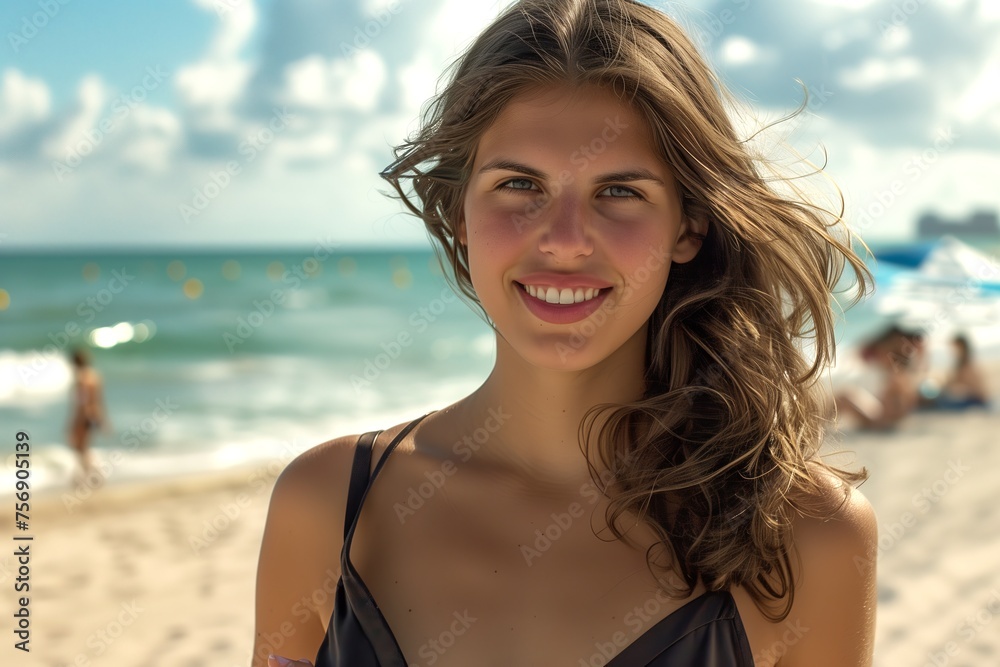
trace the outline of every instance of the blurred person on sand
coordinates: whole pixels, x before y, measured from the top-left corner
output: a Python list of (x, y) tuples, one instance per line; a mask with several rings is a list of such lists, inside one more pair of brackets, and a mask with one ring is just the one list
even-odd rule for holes
[[(740, 138), (725, 108), (730, 98), (678, 23), (656, 8), (631, 0), (522, 0), (506, 8), (461, 56), (414, 138), (396, 148), (394, 162), (381, 174), (426, 226), (447, 277), (495, 332), (496, 365), (479, 389), (450, 405), (387, 428), (333, 438), (301, 454), (282, 471), (272, 492), (258, 563), (253, 667), (287, 664), (350, 667), (569, 665), (743, 667), (839, 667), (871, 666), (875, 625), (877, 529), (873, 508), (855, 487), (868, 473), (837, 469), (818, 456), (825, 422), (820, 381), (834, 354), (832, 291), (848, 264), (862, 295), (872, 279), (840, 217), (774, 186), (769, 164)], [(801, 342), (814, 341), (815, 356), (803, 354)]]
[(955, 366), (941, 388), (940, 393), (932, 400), (931, 407), (937, 409), (959, 410), (974, 407), (990, 407), (990, 395), (983, 372), (974, 363), (969, 340), (965, 335), (959, 334), (952, 339), (952, 347), (955, 353)]
[(92, 453), (90, 449), (91, 432), (98, 428), (110, 433), (110, 425), (107, 420), (103, 397), (102, 379), (97, 370), (91, 366), (88, 353), (82, 348), (77, 348), (72, 351), (71, 356), (75, 379), (71, 399), (72, 407), (68, 427), (68, 442), (79, 458), (81, 472), (76, 481), (87, 480), (93, 468)]
[(923, 367), (924, 349), (922, 339), (894, 325), (863, 347), (861, 354), (865, 362), (880, 370), (882, 375), (882, 386), (877, 395), (861, 387), (853, 387), (839, 394), (835, 402), (838, 415), (843, 415), (852, 420), (863, 430), (884, 431), (892, 430), (917, 407), (919, 400), (919, 382), (915, 369)]

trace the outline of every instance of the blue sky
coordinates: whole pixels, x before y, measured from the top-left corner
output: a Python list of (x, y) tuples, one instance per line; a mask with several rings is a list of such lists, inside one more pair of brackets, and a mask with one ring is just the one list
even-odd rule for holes
[[(376, 175), (391, 159), (391, 147), (410, 133), (443, 68), (509, 2), (500, 0), (194, 0), (154, 3), (36, 0), (4, 2), (0, 15), (0, 248), (304, 246), (331, 236), (344, 245), (428, 246), (422, 225), (381, 193), (389, 187)], [(1000, 208), (995, 180), (1000, 168), (1000, 4), (992, 0), (800, 0), (792, 3), (745, 0), (650, 1), (674, 15), (693, 33), (727, 84), (746, 101), (756, 122), (777, 119), (801, 102), (800, 78), (813, 94), (810, 112), (773, 133), (815, 160), (827, 149), (829, 172), (847, 198), (849, 217), (866, 238), (874, 240), (909, 236), (916, 216), (927, 208), (958, 218), (978, 208)], [(376, 35), (355, 54), (345, 55), (343, 47), (367, 26)], [(760, 148), (779, 155), (769, 142)]]

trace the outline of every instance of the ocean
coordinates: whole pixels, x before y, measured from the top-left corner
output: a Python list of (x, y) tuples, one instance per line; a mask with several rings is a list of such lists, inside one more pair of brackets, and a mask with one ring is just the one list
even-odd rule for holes
[[(286, 462), (305, 449), (336, 436), (390, 425), (451, 403), (477, 388), (488, 376), (495, 359), (493, 332), (446, 284), (431, 250), (325, 250), (319, 246), (301, 251), (210, 251), (26, 253), (0, 255), (0, 421), (3, 425), (2, 455), (12, 466), (15, 432), (22, 430), (31, 435), (33, 484), (36, 489), (66, 486), (77, 461), (65, 443), (73, 375), (67, 354), (76, 346), (86, 347), (103, 380), (112, 433), (96, 432), (91, 443), (98, 461), (112, 462), (108, 482), (186, 475), (266, 461)], [(838, 323), (837, 338), (844, 351), (888, 321), (870, 302), (849, 311)], [(983, 353), (996, 356), (1000, 341), (990, 338)], [(6, 474), (0, 493), (11, 493), (14, 476)]]
[(400, 421), (448, 403), (476, 389), (488, 375), (493, 363), (493, 332), (448, 287), (431, 252), (304, 252), (19, 255), (0, 258), (0, 326), (0, 413), (7, 459), (14, 450), (13, 433), (22, 429), (31, 435), (35, 486), (66, 484), (76, 462), (65, 442), (73, 373), (67, 355), (74, 346), (86, 346), (105, 383), (105, 402), (114, 433), (95, 432), (92, 444), (98, 457), (108, 457), (115, 448), (125, 452), (110, 481), (212, 470), (263, 460), (284, 459), (324, 440), (395, 419)]

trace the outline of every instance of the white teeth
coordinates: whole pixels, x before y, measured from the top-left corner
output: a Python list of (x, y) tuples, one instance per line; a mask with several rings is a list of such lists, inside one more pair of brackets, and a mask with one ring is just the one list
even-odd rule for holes
[(576, 288), (575, 290), (568, 288), (564, 288), (560, 290), (554, 287), (537, 287), (525, 284), (524, 288), (531, 296), (545, 301), (549, 303), (565, 305), (587, 301), (596, 297), (601, 290), (592, 288)]

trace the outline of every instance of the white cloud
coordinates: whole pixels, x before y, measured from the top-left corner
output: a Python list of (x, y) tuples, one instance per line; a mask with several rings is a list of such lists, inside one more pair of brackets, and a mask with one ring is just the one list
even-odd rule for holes
[(233, 109), (234, 103), (243, 96), (252, 71), (251, 65), (238, 57), (255, 29), (258, 19), (256, 6), (252, 0), (237, 2), (233, 0), (194, 0), (195, 5), (218, 14), (220, 26), (201, 60), (179, 70), (174, 77), (175, 87), (183, 105), (189, 109), (194, 127), (201, 131), (221, 131), (231, 128), (237, 120)]
[(923, 72), (922, 62), (911, 56), (893, 59), (869, 58), (856, 68), (842, 70), (840, 74), (840, 82), (844, 87), (856, 90), (868, 90), (888, 84), (915, 78)]
[(78, 153), (83, 156), (89, 155), (90, 149), (78, 150), (81, 145), (97, 151), (101, 149), (102, 142), (98, 140), (100, 130), (101, 113), (110, 98), (110, 91), (98, 74), (88, 74), (81, 81), (77, 90), (78, 105), (75, 113), (63, 122), (62, 127), (54, 134), (46, 138), (42, 147), (45, 157), (54, 160), (66, 160), (68, 154)]
[(205, 10), (210, 10), (216, 13), (222, 25), (222, 29), (216, 32), (208, 49), (208, 55), (215, 59), (225, 59), (237, 57), (240, 53), (256, 27), (258, 20), (258, 13), (253, 0), (194, 0), (195, 5)]
[(890, 53), (901, 50), (910, 44), (912, 37), (911, 31), (906, 26), (899, 26), (885, 32), (879, 40), (879, 46), (883, 52)]
[(279, 103), (299, 108), (320, 111), (347, 109), (369, 112), (374, 110), (384, 87), (387, 76), (385, 65), (380, 56), (371, 49), (366, 49), (349, 58), (339, 58), (327, 59), (319, 55), (312, 55), (292, 63), (285, 70), (285, 89), (279, 96)]
[(760, 64), (772, 61), (776, 58), (776, 54), (771, 50), (761, 48), (754, 42), (742, 36), (735, 35), (725, 39), (720, 48), (720, 55), (723, 63), (736, 67), (754, 64)]
[(957, 101), (953, 108), (958, 118), (964, 122), (968, 123), (1000, 117), (1000, 91), (996, 84), (998, 67), (1000, 69), (1000, 50), (984, 66), (977, 77)]
[(469, 2), (465, 0), (444, 0), (432, 18), (425, 32), (432, 37), (425, 40), (409, 60), (408, 64), (396, 72), (397, 84), (403, 92), (405, 111), (415, 120), (419, 114), (422, 105), (436, 93), (435, 88), (446, 66), (451, 64), (456, 56), (470, 45), (471, 41), (510, 4), (512, 0), (492, 0), (480, 2)]
[(51, 110), (51, 97), (49, 89), (43, 80), (24, 76), (17, 68), (8, 68), (4, 70), (2, 84), (0, 84), (0, 137), (13, 135), (23, 128), (47, 120)]
[(234, 60), (205, 60), (180, 69), (174, 78), (175, 86), (183, 104), (193, 112), (193, 123), (198, 130), (221, 130), (232, 127), (236, 119), (232, 106), (243, 94), (252, 70), (248, 64)]
[(438, 64), (431, 59), (429, 53), (423, 52), (406, 65), (398, 70), (396, 82), (403, 94), (403, 102), (407, 109), (417, 109), (435, 93), (435, 87), (440, 71)]
[(849, 44), (870, 39), (874, 32), (874, 26), (872, 22), (859, 17), (847, 19), (833, 24), (825, 30), (821, 39), (824, 48), (833, 51), (838, 50)]
[(979, 0), (977, 8), (978, 19), (985, 21), (1000, 21), (1000, 3), (995, 0)]
[(131, 114), (132, 136), (126, 141), (121, 153), (122, 162), (161, 174), (170, 168), (175, 158), (175, 154), (180, 145), (182, 129), (179, 119), (169, 110), (139, 105)]
[(297, 160), (326, 160), (338, 155), (342, 145), (341, 132), (337, 125), (321, 128), (307, 134), (296, 136), (290, 136), (282, 135), (275, 140), (273, 151), (275, 159), (285, 164)]

